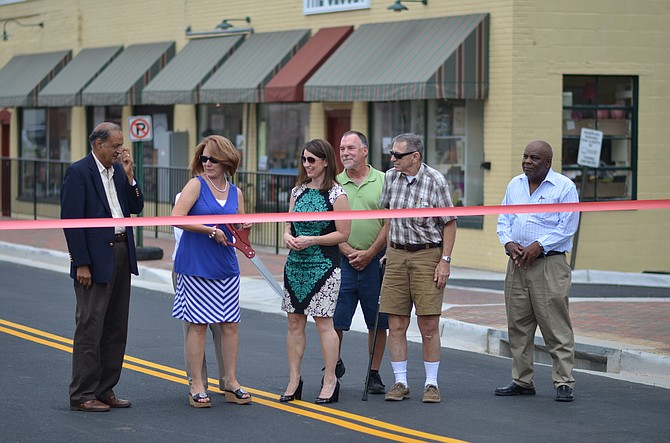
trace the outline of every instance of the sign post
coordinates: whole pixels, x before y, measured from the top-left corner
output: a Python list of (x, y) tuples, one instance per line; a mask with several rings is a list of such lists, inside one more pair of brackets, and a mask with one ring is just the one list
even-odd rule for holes
[[(150, 115), (143, 115), (141, 116), (132, 116), (128, 118), (129, 137), (133, 144), (136, 172), (135, 176), (138, 186), (144, 191), (144, 158), (143, 141), (152, 141), (153, 137), (152, 119)], [(136, 228), (137, 260), (150, 259), (160, 259), (163, 255), (163, 251), (159, 248), (143, 248), (143, 227), (140, 226)]]
[[(583, 195), (588, 179), (588, 168), (598, 168), (600, 163), (601, 150), (602, 146), (603, 132), (582, 127), (581, 131), (577, 162), (582, 167), (581, 178), (581, 183), (579, 191), (580, 200)], [(570, 261), (570, 266), (573, 270), (575, 266), (582, 214), (580, 214), (578, 225), (574, 238)]]

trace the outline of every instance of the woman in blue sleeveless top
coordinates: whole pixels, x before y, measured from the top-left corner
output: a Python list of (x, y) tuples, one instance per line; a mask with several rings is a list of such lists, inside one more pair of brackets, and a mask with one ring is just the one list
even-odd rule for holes
[[(229, 233), (215, 224), (179, 225), (184, 231), (175, 257), (174, 268), (177, 278), (177, 286), (172, 316), (190, 323), (186, 344), (187, 362), (192, 379), (190, 388), (189, 403), (195, 407), (210, 407), (211, 401), (204, 386), (201, 369), (204, 356), (206, 331), (208, 324), (220, 324), (222, 335), (222, 349), (225, 371), (225, 386), (219, 386), (226, 396), (227, 401), (243, 404), (251, 402), (251, 395), (242, 388), (236, 378), (238, 343), (240, 272), (234, 247), (227, 243), (232, 240)], [(172, 212), (176, 216), (244, 213), (244, 202), (242, 192), (226, 179), (235, 173), (240, 161), (238, 152), (230, 140), (217, 134), (203, 138), (197, 147), (190, 168), (195, 177), (186, 184)], [(249, 228), (251, 224), (243, 224), (243, 228)]]

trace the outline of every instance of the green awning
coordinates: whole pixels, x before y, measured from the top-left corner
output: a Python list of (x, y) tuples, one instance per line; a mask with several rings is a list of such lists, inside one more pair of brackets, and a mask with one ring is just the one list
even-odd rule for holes
[(36, 107), (38, 103), (38, 92), (70, 61), (72, 53), (70, 50), (36, 54), (16, 55), (0, 71), (0, 107)]
[(139, 44), (129, 46), (88, 86), (83, 90), (82, 99), (84, 105), (104, 106), (109, 105), (132, 105), (141, 104), (141, 95), (143, 89), (170, 60), (175, 55), (175, 42), (159, 42), (161, 43)]
[(309, 30), (296, 30), (291, 31), (251, 34), (247, 39), (220, 69), (215, 72), (212, 76), (201, 88), (200, 103), (255, 103), (262, 102), (264, 88), (271, 79), (305, 43), (309, 38)]
[(305, 85), (305, 101), (379, 101), (447, 98), (468, 99), (484, 99), (488, 92), (488, 14), (469, 15), (362, 25), (340, 47), (311, 78)]
[(192, 104), (199, 103), (200, 88), (240, 45), (243, 41), (242, 35), (191, 40), (159, 74), (143, 89), (142, 104)]
[(101, 73), (122, 50), (122, 46), (82, 49), (66, 67), (39, 93), (38, 100), (39, 106), (52, 107), (61, 107), (82, 106), (82, 91), (87, 86)]

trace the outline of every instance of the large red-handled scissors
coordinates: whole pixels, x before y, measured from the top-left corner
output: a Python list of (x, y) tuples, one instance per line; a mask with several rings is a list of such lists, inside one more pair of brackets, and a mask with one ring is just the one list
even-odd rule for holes
[(283, 297), (284, 290), (258, 256), (251, 245), (249, 239), (249, 230), (245, 229), (238, 229), (232, 224), (224, 224), (225, 227), (229, 232), (233, 238), (233, 241), (228, 243), (243, 253), (254, 265), (266, 280), (275, 292), (281, 297)]

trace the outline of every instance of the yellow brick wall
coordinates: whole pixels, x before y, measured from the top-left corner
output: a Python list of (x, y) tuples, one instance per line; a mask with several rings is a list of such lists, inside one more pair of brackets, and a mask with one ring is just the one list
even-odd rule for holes
[(71, 113), (71, 160), (74, 161), (83, 157), (88, 154), (88, 144), (89, 146), (86, 122), (86, 111), (85, 107), (73, 107)]
[[(431, 0), (427, 6), (408, 2), (409, 11), (395, 13), (385, 10), (391, 1), (372, 0), (372, 9), (306, 16), (302, 15), (302, 2), (297, 0), (249, 0), (242, 2), (211, 0), (118, 0), (113, 2), (102, 0), (35, 0), (0, 7), (0, 18), (39, 14), (34, 20), (46, 23), (42, 30), (8, 25), (9, 41), (1, 42), (0, 67), (16, 54), (72, 49), (74, 56), (84, 47), (164, 41), (176, 41), (178, 51), (186, 44), (185, 29), (189, 24), (193, 31), (212, 30), (222, 19), (250, 16), (256, 32), (307, 28), (314, 32), (323, 27), (340, 26), (486, 12), (490, 14), (489, 94), (484, 106), (484, 157), (493, 167), (484, 173), (485, 205), (499, 205), (509, 179), (520, 172), (521, 153), (529, 140), (543, 138), (555, 148), (555, 169), (560, 171), (561, 145), (561, 93), (563, 76), (569, 74), (638, 75), (640, 85), (638, 156), (638, 199), (668, 198), (670, 187), (670, 158), (666, 131), (670, 93), (670, 64), (668, 56), (670, 1), (582, 0)], [(670, 242), (666, 233), (670, 230), (670, 210), (591, 213), (584, 215), (577, 257), (577, 268), (631, 271), (670, 271)], [(460, 228), (454, 252), (454, 265), (502, 271), (506, 260), (495, 234), (496, 216), (486, 216), (482, 230)], [(309, 138), (325, 137), (325, 112), (322, 103), (310, 105)], [(195, 145), (195, 109), (176, 107), (175, 112), (175, 129), (189, 131)], [(352, 127), (368, 132), (367, 103), (346, 104), (352, 111)], [(255, 156), (255, 106), (251, 106), (248, 137), (247, 156)], [(11, 131), (11, 155), (17, 155), (17, 132)], [(73, 121), (73, 133), (78, 125), (85, 127), (84, 117), (80, 113)], [(12, 112), (12, 128), (16, 127), (16, 114)], [(124, 108), (124, 121), (132, 111)]]
[[(670, 14), (670, 2), (630, 2), (626, 1), (588, 2), (572, 0), (559, 2), (516, 1), (514, 11), (514, 68), (512, 75), (513, 148), (507, 151), (512, 155), (512, 174), (520, 170), (518, 163), (522, 146), (531, 139), (544, 138), (555, 147), (555, 168), (560, 170), (562, 76), (568, 74), (639, 75), (638, 199), (668, 198), (670, 189), (670, 161), (667, 138), (663, 133), (663, 120), (667, 120), (667, 104), (670, 99), (670, 64), (667, 56), (670, 29), (667, 25)], [(635, 211), (583, 214), (576, 263), (577, 269), (601, 269), (627, 271), (670, 271), (670, 242), (666, 233), (670, 227), (670, 210), (656, 211)], [(496, 36), (492, 33), (492, 45)]]

